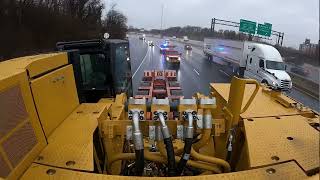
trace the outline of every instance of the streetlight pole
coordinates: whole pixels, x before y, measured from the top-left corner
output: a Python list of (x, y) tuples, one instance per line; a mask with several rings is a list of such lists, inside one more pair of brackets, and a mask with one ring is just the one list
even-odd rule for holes
[(161, 8), (162, 6), (161, 15), (161, 21), (160, 34), (162, 38), (162, 33), (163, 19), (163, 8), (164, 8), (162, 3)]

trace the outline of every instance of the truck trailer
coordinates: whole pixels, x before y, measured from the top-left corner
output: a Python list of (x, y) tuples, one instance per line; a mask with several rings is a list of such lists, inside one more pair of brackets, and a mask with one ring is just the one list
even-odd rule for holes
[(211, 60), (218, 64), (225, 65), (231, 67), (234, 73), (241, 77), (251, 78), (266, 84), (270, 86), (274, 89), (283, 90), (290, 90), (292, 87), (292, 82), (290, 77), (286, 71), (286, 67), (278, 50), (270, 45), (255, 42), (245, 41), (240, 41), (220, 39), (205, 38), (203, 51), (206, 56)]

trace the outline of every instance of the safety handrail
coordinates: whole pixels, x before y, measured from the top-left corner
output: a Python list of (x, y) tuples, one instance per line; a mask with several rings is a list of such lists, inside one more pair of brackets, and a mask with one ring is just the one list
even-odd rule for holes
[(245, 84), (255, 84), (255, 89), (251, 96), (244, 107), (240, 112), (241, 114), (245, 112), (248, 108), (257, 94), (260, 86), (259, 87), (259, 83), (256, 80), (252, 79), (245, 79)]

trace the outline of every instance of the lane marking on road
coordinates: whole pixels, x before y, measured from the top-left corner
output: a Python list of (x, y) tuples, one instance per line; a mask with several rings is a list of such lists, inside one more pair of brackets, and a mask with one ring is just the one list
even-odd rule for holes
[(230, 75), (222, 70), (218, 70), (225, 75), (230, 77)]
[(200, 76), (199, 72), (195, 69), (193, 69), (194, 72), (199, 76)]
[(132, 76), (133, 79), (134, 77), (139, 70), (142, 65), (146, 59), (147, 55), (149, 51), (149, 48), (148, 48), (146, 53), (143, 59), (138, 67)]

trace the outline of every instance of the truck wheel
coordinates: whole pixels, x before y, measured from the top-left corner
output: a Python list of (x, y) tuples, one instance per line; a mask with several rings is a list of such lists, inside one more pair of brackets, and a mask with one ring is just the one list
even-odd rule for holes
[(269, 85), (267, 81), (267, 79), (266, 81), (265, 79), (260, 82), (263, 84)]

